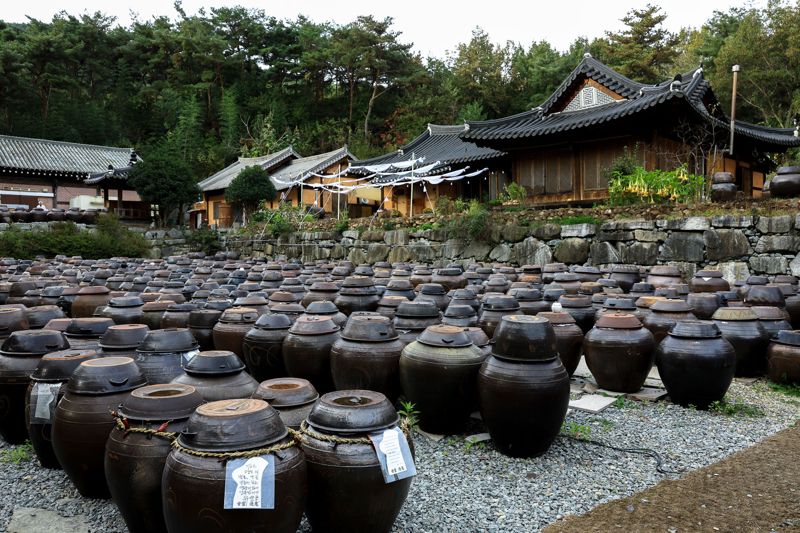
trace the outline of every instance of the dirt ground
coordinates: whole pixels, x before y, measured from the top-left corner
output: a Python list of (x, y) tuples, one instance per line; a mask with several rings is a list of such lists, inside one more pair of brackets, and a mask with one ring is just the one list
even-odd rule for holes
[(660, 532), (671, 533), (694, 532), (800, 532), (800, 425), (796, 425), (720, 462), (692, 472), (677, 480), (666, 480), (649, 489), (626, 498), (606, 503), (581, 516), (570, 516), (547, 527), (544, 533), (627, 532)]

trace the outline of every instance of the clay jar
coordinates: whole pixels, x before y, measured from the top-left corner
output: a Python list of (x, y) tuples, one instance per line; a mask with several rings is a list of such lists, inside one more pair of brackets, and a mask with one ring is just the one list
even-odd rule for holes
[(340, 337), (340, 329), (330, 317), (308, 316), (300, 316), (289, 330), (282, 347), (283, 361), (289, 376), (308, 379), (321, 394), (334, 390), (330, 361), (330, 352), (333, 345)]
[(380, 297), (371, 277), (361, 276), (348, 276), (343, 282), (340, 290), (334, 301), (338, 309), (348, 316), (356, 311), (375, 311)]
[(596, 312), (592, 305), (591, 298), (587, 296), (571, 296), (563, 295), (558, 300), (564, 312), (570, 314), (583, 332), (584, 333), (588, 332), (594, 325)]
[(393, 320), (397, 309), (402, 302), (408, 301), (408, 298), (401, 296), (384, 296), (379, 301), (376, 311), (379, 314)]
[(569, 376), (573, 375), (580, 361), (584, 334), (572, 316), (565, 312), (542, 312), (537, 316), (548, 319), (553, 327), (556, 338), (556, 350)]
[(656, 265), (651, 268), (646, 280), (650, 284), (657, 288), (668, 287), (679, 283), (683, 283), (683, 279), (679, 269), (677, 267), (670, 265)]
[(243, 342), (244, 361), (250, 374), (258, 381), (273, 378), (286, 376), (286, 369), (283, 361), (282, 348), (283, 342), (292, 323), (288, 316), (278, 314), (262, 315), (256, 322), (254, 326), (245, 336)]
[(767, 284), (763, 285), (754, 285), (750, 286), (744, 298), (745, 304), (749, 306), (772, 306), (781, 308), (785, 307), (784, 296), (779, 286), (772, 284)]
[(98, 341), (99, 352), (100, 356), (122, 356), (135, 357), (137, 348), (143, 341), (146, 337), (149, 331), (147, 326), (143, 324), (122, 324), (108, 327)]
[(569, 400), (569, 377), (556, 352), (556, 337), (551, 324), (546, 318), (525, 316), (505, 316), (496, 332), (492, 353), (481, 367), (478, 378), (478, 388), (481, 414), (495, 445), (502, 453), (515, 457), (534, 457), (545, 453), (557, 436), (566, 414)]
[(111, 298), (107, 306), (100, 311), (99, 315), (112, 319), (116, 325), (125, 324), (132, 324), (141, 323), (143, 315), (143, 309), (144, 303), (140, 297), (136, 296), (128, 296), (124, 297), (119, 297)]
[(769, 339), (769, 335), (758, 321), (757, 316), (751, 309), (743, 307), (737, 308), (720, 308), (713, 314), (713, 320), (722, 333), (723, 337), (731, 343), (735, 349), (737, 358), (736, 369), (736, 376), (753, 376), (762, 373), (766, 366), (765, 354)]
[[(176, 448), (172, 450), (167, 458), (162, 479), (162, 499), (167, 530), (171, 533), (195, 533), (209, 531), (265, 531), (281, 533), (295, 532), (299, 527), (306, 501), (306, 464), (304, 454), (298, 446), (292, 446), (292, 441), (276, 410), (263, 401), (255, 399), (217, 401), (199, 406), (189, 419), (186, 429), (179, 433)], [(203, 453), (223, 454), (248, 450), (265, 450), (262, 458), (274, 464), (274, 509), (224, 509), (225, 496), (226, 462), (217, 457), (203, 457)], [(279, 451), (270, 453), (269, 447), (287, 446)]]
[(776, 174), (769, 183), (769, 190), (771, 195), (777, 198), (788, 198), (800, 196), (800, 166), (787, 166), (783, 167), (779, 167)]
[(693, 405), (698, 408), (705, 409), (713, 402), (723, 399), (734, 377), (736, 361), (736, 354), (733, 346), (724, 338), (716, 325), (710, 322), (684, 321), (676, 323), (663, 341), (657, 346), (655, 359), (660, 376), (673, 402), (685, 406)]
[(188, 324), (189, 329), (198, 343), (199, 350), (210, 350), (214, 348), (213, 335), (213, 329), (222, 315), (222, 311), (211, 309), (197, 309), (190, 312)]
[(330, 317), (337, 326), (343, 327), (347, 321), (347, 316), (340, 312), (332, 301), (324, 300), (312, 302), (307, 306), (305, 312), (307, 315), (326, 316)]
[(767, 376), (772, 381), (778, 383), (800, 384), (800, 331), (796, 330), (792, 330), (788, 331), (784, 330), (779, 332), (776, 337), (772, 339), (768, 347), (767, 354)]
[(446, 291), (448, 291), (463, 288), (466, 286), (466, 279), (463, 270), (459, 268), (441, 268), (435, 270), (431, 278), (431, 283), (442, 285)]
[(148, 332), (145, 338), (137, 348), (135, 360), (146, 378), (149, 384), (159, 384), (168, 383), (173, 379), (183, 373), (182, 366), (198, 353), (197, 343), (189, 330), (184, 328), (171, 328)]
[(318, 392), (308, 380), (297, 378), (274, 378), (261, 383), (252, 397), (266, 401), (279, 412), (281, 419), (288, 428), (299, 430), (301, 424), (307, 417), (319, 396)]
[[(410, 489), (411, 477), (389, 483), (384, 481), (376, 451), (367, 437), (369, 433), (397, 427), (398, 416), (390, 402), (382, 395), (373, 391), (349, 390), (332, 392), (321, 397), (310, 413), (307, 422), (309, 429), (305, 435), (303, 446), (308, 466), (308, 500), (306, 514), (313, 530), (334, 533), (349, 533), (363, 531), (389, 533)], [(352, 440), (344, 443), (330, 442), (331, 436)]]
[(717, 270), (701, 270), (696, 272), (694, 276), (689, 281), (689, 286), (692, 293), (711, 293), (719, 291), (730, 291), (730, 284), (723, 277), (721, 272)]
[(486, 356), (480, 348), (474, 345), (463, 329), (455, 326), (437, 325), (428, 327), (416, 340), (404, 348), (400, 360), (400, 378), (402, 389), (407, 399), (415, 405), (420, 414), (420, 425), (424, 431), (446, 434), (460, 430), (464, 426), (477, 403), (477, 374)]
[(188, 324), (190, 313), (198, 307), (194, 304), (190, 303), (171, 303), (166, 309), (162, 316), (160, 327), (164, 329), (171, 328), (186, 328)]
[(519, 304), (514, 297), (502, 295), (496, 296), (487, 296), (484, 300), (478, 324), (484, 331), (491, 340), (496, 328), (499, 324), (502, 317), (508, 315), (522, 315)]
[(334, 301), (339, 291), (339, 286), (332, 282), (322, 281), (318, 281), (311, 284), (307, 293), (306, 292), (301, 301), (302, 305), (307, 308), (312, 302), (319, 301)]
[(117, 408), (128, 392), (146, 384), (146, 379), (133, 360), (127, 357), (109, 357), (94, 359), (82, 362), (70, 378), (64, 396), (57, 406), (53, 426), (53, 448), (60, 464), (82, 496), (89, 498), (109, 498), (110, 494), (104, 474), (104, 452), (107, 439), (114, 426), (114, 419), (109, 413)]
[(641, 280), (641, 277), (638, 266), (632, 265), (612, 265), (609, 279), (616, 281), (621, 289), (626, 292), (630, 291), (633, 285)]
[(253, 309), (244, 307), (233, 307), (224, 311), (216, 325), (213, 328), (213, 339), (215, 349), (220, 350), (232, 351), (242, 358), (244, 354), (243, 347), (243, 341), (245, 336), (252, 328), (259, 316), (257, 311)]
[(55, 305), (39, 305), (35, 307), (30, 307), (24, 311), (29, 325), (29, 329), (43, 329), (50, 320), (62, 318), (66, 316), (61, 308)]
[(679, 322), (689, 320), (697, 320), (691, 309), (686, 302), (680, 299), (664, 299), (654, 302), (649, 308), (650, 312), (643, 318), (643, 324), (652, 333), (657, 344), (663, 339), (674, 325)]
[(98, 308), (102, 308), (107, 305), (110, 299), (110, 291), (107, 287), (101, 286), (89, 286), (81, 288), (71, 306), (70, 310), (72, 318), (85, 318), (94, 316), (95, 312)]
[(686, 303), (693, 309), (693, 313), (698, 319), (705, 320), (711, 319), (715, 311), (720, 307), (721, 303), (719, 295), (714, 292), (706, 293), (694, 293), (694, 292), (687, 295)]
[(43, 355), (50, 352), (63, 350), (69, 347), (66, 339), (61, 332), (43, 329), (15, 331), (5, 340), (0, 348), (0, 435), (8, 444), (22, 444), (28, 437), (25, 415), (27, 390), (31, 376)]
[(407, 301), (400, 304), (395, 312), (394, 325), (396, 330), (400, 335), (400, 340), (406, 345), (416, 340), (419, 334), (427, 327), (441, 323), (441, 314), (438, 308), (434, 302), (420, 300), (418, 301)]
[(98, 357), (94, 350), (80, 350), (70, 349), (46, 354), (40, 359), (38, 364), (31, 376), (31, 380), (26, 393), (25, 419), (32, 447), (41, 465), (46, 468), (61, 469), (52, 447), (52, 427), (55, 408), (65, 391), (64, 385), (81, 362)]
[(339, 339), (335, 341), (331, 349), (331, 371), (335, 388), (340, 390), (353, 389), (364, 389), (379, 392), (387, 397), (393, 404), (400, 395), (399, 372), (399, 362), (401, 353), (405, 345), (401, 341), (390, 320), (382, 316), (351, 316)]
[(179, 375), (172, 380), (172, 384), (183, 384), (193, 386), (205, 402), (241, 398), (250, 398), (258, 386), (258, 382), (245, 371), (245, 365), (235, 353), (227, 351), (201, 351), (184, 364), (184, 374)]
[[(106, 446), (104, 469), (111, 495), (121, 514), (129, 531), (133, 533), (167, 532), (163, 515), (161, 485), (163, 470), (173, 442), (163, 433), (176, 433), (185, 429), (189, 417), (204, 400), (190, 385), (168, 384), (143, 386), (131, 392), (117, 410), (117, 414), (133, 432), (117, 425), (109, 435)], [(158, 435), (138, 432), (142, 430), (162, 433)]]
[(634, 316), (626, 313), (608, 313), (598, 319), (594, 328), (587, 333), (584, 339), (583, 350), (587, 365), (599, 386), (609, 391), (630, 393), (639, 391), (653, 365), (655, 343), (652, 333), (642, 326), (641, 322)]
[(788, 314), (782, 309), (770, 306), (754, 306), (750, 308), (756, 315), (761, 325), (768, 334), (770, 338), (775, 338), (780, 331), (792, 329)]
[(28, 322), (24, 310), (20, 308), (9, 307), (0, 308), (0, 340), (4, 340), (15, 331), (28, 329)]
[(450, 302), (450, 298), (447, 294), (445, 287), (437, 283), (426, 283), (419, 286), (419, 293), (415, 299), (419, 301), (432, 301), (441, 312), (446, 309)]

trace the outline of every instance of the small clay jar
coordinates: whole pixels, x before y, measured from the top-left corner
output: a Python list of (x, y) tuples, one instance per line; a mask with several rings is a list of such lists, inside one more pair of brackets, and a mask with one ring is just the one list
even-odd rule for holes
[(689, 282), (689, 286), (692, 293), (711, 293), (721, 291), (730, 291), (730, 284), (723, 277), (721, 272), (717, 270), (706, 270), (698, 270)]
[(594, 326), (596, 313), (591, 302), (591, 298), (584, 295), (576, 295), (572, 296), (566, 295), (562, 295), (557, 302), (561, 305), (563, 311), (571, 315), (584, 334), (590, 330)]
[(170, 383), (189, 385), (195, 388), (198, 394), (207, 402), (240, 398), (250, 398), (258, 386), (258, 382), (245, 371), (245, 365), (237, 355), (231, 351), (200, 351), (183, 365), (184, 373), (175, 377)]
[(595, 327), (586, 334), (583, 345), (584, 354), (587, 365), (599, 386), (608, 391), (630, 393), (639, 391), (652, 367), (654, 360), (655, 341), (651, 332), (645, 328), (635, 316), (625, 313), (608, 313), (597, 320)]
[(320, 395), (309, 381), (304, 379), (283, 377), (271, 379), (262, 382), (252, 396), (267, 402), (278, 411), (281, 419), (288, 428), (299, 430), (301, 424), (307, 417)]

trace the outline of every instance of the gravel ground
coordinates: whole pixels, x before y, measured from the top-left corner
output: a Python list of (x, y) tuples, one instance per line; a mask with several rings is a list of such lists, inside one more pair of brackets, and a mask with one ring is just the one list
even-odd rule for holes
[[(469, 446), (464, 438), (469, 434), (485, 431), (479, 421), (475, 421), (467, 434), (448, 437), (438, 442), (418, 434), (415, 439), (418, 472), (407, 501), (397, 520), (395, 530), (404, 532), (479, 531), (535, 531), (565, 515), (583, 513), (606, 501), (630, 495), (674, 475), (657, 473), (655, 459), (646, 456), (616, 451), (560, 436), (547, 454), (535, 459), (510, 459), (496, 452), (490, 442)], [(726, 415), (681, 408), (666, 401), (651, 403), (624, 401), (622, 406), (613, 405), (598, 415), (573, 411), (568, 415), (564, 432), (625, 447), (650, 448), (663, 455), (666, 470), (684, 471), (711, 464), (789, 426), (800, 417), (800, 400), (772, 391), (763, 381), (748, 385), (735, 382), (729, 391), (728, 400), (760, 408), (763, 416)], [(34, 507), (54, 510), (63, 516), (85, 515), (93, 532), (125, 531), (125, 526), (112, 502), (82, 499), (62, 472), (43, 469), (34, 461), (9, 462), (10, 446), (0, 441), (4, 463), (0, 467), (0, 531), (6, 531), (14, 507)]]

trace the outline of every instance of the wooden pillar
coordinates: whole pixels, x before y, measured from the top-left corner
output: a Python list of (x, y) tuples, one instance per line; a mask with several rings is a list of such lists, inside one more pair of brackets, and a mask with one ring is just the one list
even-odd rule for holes
[(109, 207), (109, 191), (107, 187), (104, 187), (103, 191), (104, 207)]
[(118, 216), (121, 216), (122, 210), (122, 201), (123, 201), (122, 197), (123, 193), (122, 189), (118, 188), (117, 192), (118, 196), (117, 203), (117, 212)]

